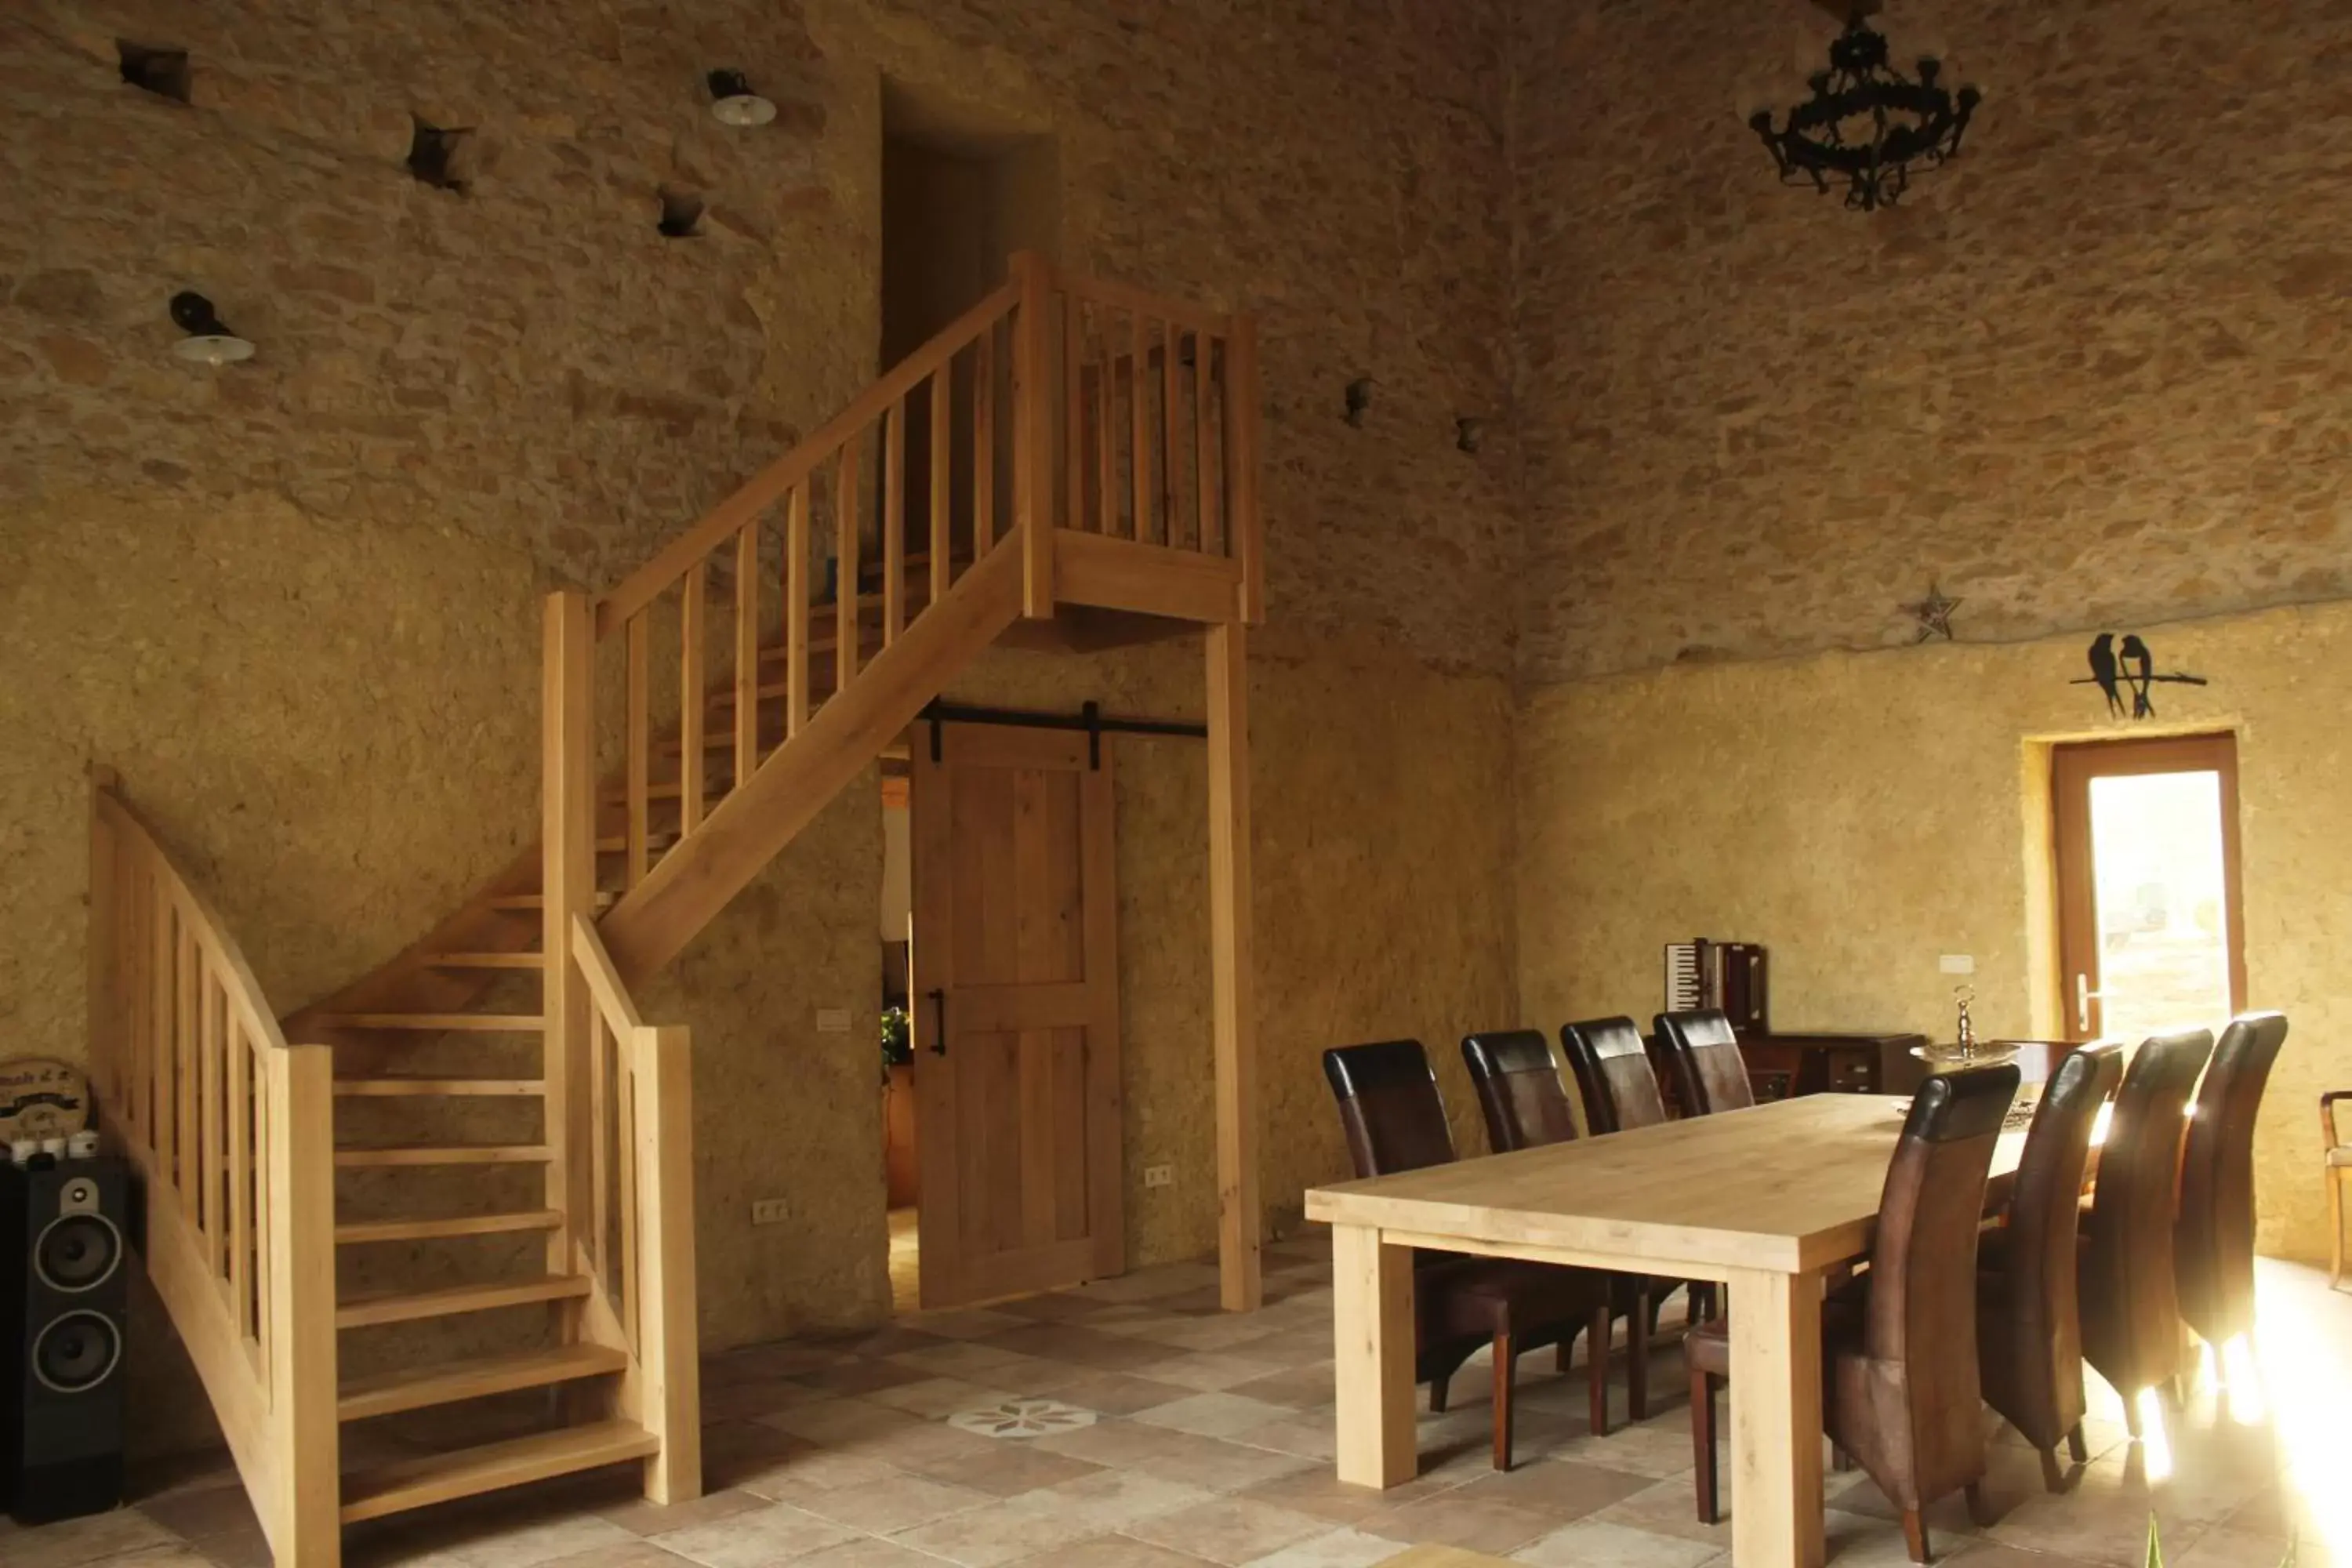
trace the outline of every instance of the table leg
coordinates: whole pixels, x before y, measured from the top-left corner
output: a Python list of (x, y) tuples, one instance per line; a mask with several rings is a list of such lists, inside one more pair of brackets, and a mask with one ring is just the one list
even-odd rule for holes
[(1819, 1568), (1824, 1561), (1820, 1286), (1814, 1277), (1738, 1270), (1729, 1279), (1731, 1502), (1734, 1568)]
[(1376, 1227), (1341, 1225), (1332, 1227), (1338, 1476), (1343, 1481), (1382, 1489), (1402, 1484), (1417, 1475), (1413, 1369), (1414, 1323), (1411, 1248), (1384, 1245)]

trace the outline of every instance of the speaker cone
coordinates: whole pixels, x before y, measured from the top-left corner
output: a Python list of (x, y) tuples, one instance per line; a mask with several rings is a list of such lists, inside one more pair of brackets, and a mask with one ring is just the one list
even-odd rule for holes
[(80, 1310), (46, 1323), (34, 1343), (32, 1367), (40, 1383), (56, 1392), (68, 1394), (83, 1392), (105, 1382), (121, 1356), (121, 1339), (115, 1325), (103, 1315)]
[(52, 1289), (70, 1293), (90, 1289), (109, 1279), (121, 1260), (122, 1237), (111, 1221), (98, 1214), (73, 1214), (54, 1220), (43, 1231), (35, 1247), (34, 1262), (37, 1279)]

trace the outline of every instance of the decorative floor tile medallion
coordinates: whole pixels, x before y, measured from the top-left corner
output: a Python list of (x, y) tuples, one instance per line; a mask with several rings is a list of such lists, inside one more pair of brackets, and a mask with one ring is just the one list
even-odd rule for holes
[(947, 1424), (969, 1432), (997, 1438), (1030, 1438), (1074, 1430), (1093, 1425), (1097, 1420), (1097, 1412), (1047, 1399), (1024, 1397), (948, 1415)]

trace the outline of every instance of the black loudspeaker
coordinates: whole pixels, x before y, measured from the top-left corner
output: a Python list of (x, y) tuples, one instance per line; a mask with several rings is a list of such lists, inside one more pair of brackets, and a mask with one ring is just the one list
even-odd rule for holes
[(122, 1487), (122, 1383), (128, 1269), (128, 1171), (120, 1160), (92, 1157), (29, 1169), (0, 1163), (0, 1494), (18, 1523), (33, 1524), (102, 1511), (120, 1503)]

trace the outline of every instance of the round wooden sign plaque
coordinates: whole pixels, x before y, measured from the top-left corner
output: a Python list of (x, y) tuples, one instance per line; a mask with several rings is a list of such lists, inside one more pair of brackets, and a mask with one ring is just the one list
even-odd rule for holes
[(91, 1108), (84, 1075), (70, 1064), (48, 1058), (20, 1058), (0, 1060), (0, 1153), (14, 1141), (66, 1138), (89, 1127)]

